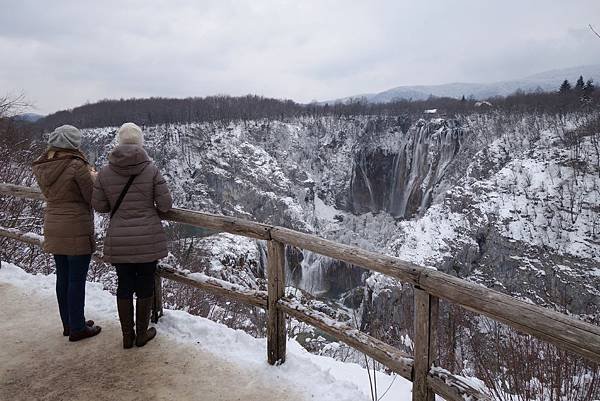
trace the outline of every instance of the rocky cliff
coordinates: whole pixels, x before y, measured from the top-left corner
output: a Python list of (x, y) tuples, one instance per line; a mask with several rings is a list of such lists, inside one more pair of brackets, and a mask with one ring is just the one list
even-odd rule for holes
[[(591, 119), (589, 115), (561, 118), (542, 115), (473, 115), (411, 121), (395, 117), (306, 117), (283, 121), (262, 120), (223, 124), (211, 123), (144, 127), (146, 147), (167, 178), (180, 207), (242, 217), (314, 233), (346, 243), (381, 251), (481, 282), (538, 303), (557, 305), (576, 313), (597, 313), (598, 211), (598, 162), (594, 152), (594, 133), (582, 133), (573, 146), (568, 136)], [(288, 250), (288, 284), (336, 299), (364, 283), (369, 274), (355, 266), (348, 275), (348, 266), (307, 252)], [(86, 129), (86, 150), (97, 156), (95, 162), (101, 165), (114, 142), (114, 128)], [(263, 262), (260, 244), (243, 250), (259, 265)], [(378, 296), (372, 292), (365, 297), (372, 302)], [(231, 239), (222, 239), (231, 247)], [(264, 265), (256, 274), (264, 274)]]

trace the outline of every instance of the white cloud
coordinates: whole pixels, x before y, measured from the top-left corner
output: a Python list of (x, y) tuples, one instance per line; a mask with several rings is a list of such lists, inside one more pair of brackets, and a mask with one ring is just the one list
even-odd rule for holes
[(468, 0), (415, 2), (407, 0), (343, 1), (325, 0), (299, 1), (119, 1), (53, 1), (52, 6), (38, 1), (20, 1), (1, 7), (10, 11), (0, 14), (0, 88), (9, 91), (24, 91), (43, 113), (103, 98), (154, 96), (201, 96), (220, 93), (236, 95), (250, 93), (308, 101), (382, 90), (405, 84), (430, 84), (454, 81), (485, 81), (520, 77), (534, 72), (573, 65), (595, 63), (600, 42), (585, 30), (591, 16), (600, 15), (600, 5), (598, 1), (548, 2), (542, 0), (490, 2)]

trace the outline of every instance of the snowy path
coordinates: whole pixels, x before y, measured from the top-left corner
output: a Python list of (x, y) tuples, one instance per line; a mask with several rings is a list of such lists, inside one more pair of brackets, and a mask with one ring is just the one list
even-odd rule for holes
[[(123, 350), (114, 297), (95, 283), (86, 283), (86, 317), (94, 320), (104, 328), (99, 336), (72, 344), (63, 336), (54, 295), (55, 276), (30, 275), (18, 267), (4, 262), (0, 270), (0, 401), (9, 400), (145, 400), (267, 401), (271, 400), (366, 401), (371, 399), (367, 372), (360, 366), (310, 354), (294, 341), (288, 341), (287, 362), (276, 368), (266, 363), (266, 341), (182, 311), (165, 310), (165, 315), (158, 324), (158, 337), (144, 348)], [(411, 383), (379, 372), (376, 379), (383, 390), (391, 385), (390, 390), (382, 400), (408, 400), (411, 396)]]
[(277, 387), (256, 379), (238, 367), (199, 350), (193, 350), (164, 336), (159, 336), (155, 342), (144, 348), (128, 350), (121, 349), (119, 328), (116, 321), (101, 321), (104, 330), (99, 336), (77, 343), (69, 343), (59, 330), (54, 299), (8, 284), (0, 284), (2, 334), (0, 338), (0, 399), (5, 400), (183, 400), (297, 400), (302, 398), (281, 387), (280, 380)]

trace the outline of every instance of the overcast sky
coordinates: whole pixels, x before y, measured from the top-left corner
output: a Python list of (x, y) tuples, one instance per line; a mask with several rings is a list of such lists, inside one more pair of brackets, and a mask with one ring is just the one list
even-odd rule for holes
[(600, 0), (499, 0), (495, 1), (455, 0), (284, 1), (196, 1), (188, 0), (142, 1), (114, 0), (92, 1), (52, 1), (0, 0), (0, 94), (23, 92), (42, 114), (106, 98), (162, 96), (173, 97), (202, 96), (217, 94), (241, 95), (251, 93), (306, 102), (380, 91), (401, 85), (465, 82), (487, 82), (517, 78), (551, 69), (590, 64), (600, 64), (600, 41), (586, 27), (591, 23), (600, 28)]

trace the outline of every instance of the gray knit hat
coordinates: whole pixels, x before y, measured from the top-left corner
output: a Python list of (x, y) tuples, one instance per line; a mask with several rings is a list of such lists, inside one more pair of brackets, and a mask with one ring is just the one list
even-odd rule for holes
[(76, 127), (69, 125), (64, 125), (55, 129), (49, 136), (48, 145), (52, 147), (68, 149), (78, 149), (81, 143), (82, 136), (80, 131)]

